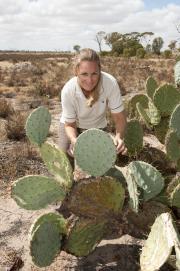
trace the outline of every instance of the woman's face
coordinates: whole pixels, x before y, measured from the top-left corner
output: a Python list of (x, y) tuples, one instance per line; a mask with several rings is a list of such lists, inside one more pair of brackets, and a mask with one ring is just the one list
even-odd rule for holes
[(77, 69), (77, 74), (81, 88), (85, 90), (86, 91), (92, 91), (97, 84), (99, 80), (100, 74), (100, 69), (97, 63), (98, 62), (90, 61), (81, 61), (78, 68)]

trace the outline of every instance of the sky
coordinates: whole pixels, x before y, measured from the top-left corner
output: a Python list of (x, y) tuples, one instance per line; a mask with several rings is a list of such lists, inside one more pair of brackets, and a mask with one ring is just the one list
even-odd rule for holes
[[(0, 0), (0, 50), (21, 50), (52, 51), (73, 51), (74, 45), (78, 45), (82, 48), (89, 47), (98, 51), (98, 45), (94, 38), (99, 31), (103, 31), (107, 33), (118, 32), (123, 34), (133, 32), (154, 32), (152, 39), (159, 36), (163, 38), (164, 42), (164, 50), (172, 40), (177, 40), (180, 47), (180, 34), (175, 27), (180, 25), (180, 0), (148, 0), (144, 1), (140, 0), (100, 0), (102, 1), (92, 0), (89, 1), (83, 0)], [(102, 50), (108, 50), (108, 46), (103, 43)]]

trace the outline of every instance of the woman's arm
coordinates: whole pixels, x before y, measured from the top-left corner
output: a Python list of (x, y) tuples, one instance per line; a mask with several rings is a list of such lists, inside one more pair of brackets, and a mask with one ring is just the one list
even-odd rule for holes
[(65, 122), (65, 130), (67, 135), (73, 146), (75, 145), (77, 137), (77, 129), (76, 122), (71, 123)]
[(127, 149), (124, 144), (124, 142), (123, 140), (126, 127), (127, 123), (127, 120), (125, 111), (123, 110), (122, 112), (116, 113), (111, 113), (112, 115), (112, 117), (115, 123), (116, 131), (116, 135), (114, 139), (114, 143), (115, 143), (117, 149), (117, 153), (119, 153), (126, 154), (127, 150)]

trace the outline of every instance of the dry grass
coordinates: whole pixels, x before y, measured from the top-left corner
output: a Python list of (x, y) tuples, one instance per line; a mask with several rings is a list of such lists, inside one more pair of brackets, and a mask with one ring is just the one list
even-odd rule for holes
[(27, 118), (27, 113), (23, 113), (18, 111), (8, 117), (7, 128), (7, 137), (10, 139), (17, 140), (21, 140), (25, 138), (26, 137), (25, 130), (25, 122)]
[(14, 113), (14, 110), (10, 103), (9, 104), (5, 98), (1, 98), (0, 101), (0, 117), (2, 118), (6, 118), (10, 115)]

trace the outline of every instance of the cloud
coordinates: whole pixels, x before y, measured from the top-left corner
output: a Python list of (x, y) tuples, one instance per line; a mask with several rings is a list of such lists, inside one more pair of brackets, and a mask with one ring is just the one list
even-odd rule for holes
[(179, 35), (175, 27), (180, 21), (180, 5), (170, 4), (161, 8), (146, 10), (144, 1), (138, 0), (103, 0), (99, 1), (93, 0), (87, 2), (83, 0), (79, 0), (75, 1), (71, 0), (15, 0), (0, 0), (0, 26), (1, 38), (0, 49), (8, 49), (47, 50), (72, 50), (74, 44), (78, 44), (82, 47), (91, 47), (98, 50), (97, 43), (94, 41), (96, 32), (103, 30), (108, 33), (115, 31), (122, 33), (136, 31), (140, 32), (151, 31), (155, 33), (155, 35), (160, 36), (168, 42), (173, 39), (177, 39)]

